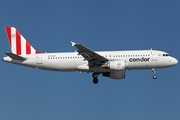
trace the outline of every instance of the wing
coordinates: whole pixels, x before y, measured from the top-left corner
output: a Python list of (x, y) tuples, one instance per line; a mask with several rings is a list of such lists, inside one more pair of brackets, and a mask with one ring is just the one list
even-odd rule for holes
[(93, 65), (94, 64), (99, 65), (103, 64), (109, 60), (107, 59), (106, 58), (91, 50), (80, 44), (76, 43), (75, 43), (71, 41), (73, 47), (74, 45), (78, 50), (76, 51), (80, 54), (77, 55), (82, 55), (84, 58), (85, 61), (86, 59), (89, 63), (89, 65)]

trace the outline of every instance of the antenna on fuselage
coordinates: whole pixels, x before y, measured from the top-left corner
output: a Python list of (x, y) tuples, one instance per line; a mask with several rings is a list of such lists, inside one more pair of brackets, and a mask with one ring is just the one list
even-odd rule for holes
[(152, 55), (152, 48), (150, 48), (151, 52)]

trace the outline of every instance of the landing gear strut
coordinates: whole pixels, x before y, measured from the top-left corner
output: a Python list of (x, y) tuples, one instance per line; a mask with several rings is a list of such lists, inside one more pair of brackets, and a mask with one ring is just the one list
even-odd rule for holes
[(98, 83), (98, 77), (99, 73), (95, 73), (95, 71), (92, 75), (93, 79), (93, 83), (96, 84)]
[(156, 79), (157, 77), (154, 67), (152, 70), (153, 75), (153, 79)]

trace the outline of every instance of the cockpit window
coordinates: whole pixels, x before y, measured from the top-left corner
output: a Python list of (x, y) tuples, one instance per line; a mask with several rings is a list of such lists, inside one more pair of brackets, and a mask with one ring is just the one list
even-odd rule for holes
[(163, 56), (170, 56), (167, 54), (163, 54)]

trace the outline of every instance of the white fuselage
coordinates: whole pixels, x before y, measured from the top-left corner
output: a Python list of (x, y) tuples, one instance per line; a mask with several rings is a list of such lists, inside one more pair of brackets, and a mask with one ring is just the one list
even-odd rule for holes
[[(112, 70), (107, 68), (103, 68), (100, 66), (94, 66), (94, 67), (90, 69), (88, 65), (88, 61), (86, 60), (80, 55), (79, 56), (77, 52), (65, 52), (61, 53), (44, 53), (38, 54), (24, 55), (23, 57), (27, 58), (27, 59), (23, 61), (17, 60), (13, 60), (9, 57), (8, 56), (3, 58), (3, 61), (9, 62), (21, 65), (40, 69), (56, 71), (70, 71), (91, 72), (109, 72)], [(117, 60), (126, 62), (125, 63), (125, 70), (148, 69), (153, 69), (169, 67), (177, 64), (178, 61), (174, 58), (170, 56), (165, 52), (156, 50), (133, 50), (129, 51), (107, 51), (95, 52), (102, 56), (106, 58), (110, 61)]]
[(97, 52), (93, 51), (81, 44), (77, 43), (71, 41), (72, 46), (77, 47), (77, 52), (72, 52), (50, 53), (41, 53), (36, 50), (20, 33), (16, 28), (12, 27), (6, 27), (6, 31), (11, 50), (11, 52), (6, 52), (7, 57), (3, 57), (3, 61), (20, 65), (40, 69), (55, 71), (70, 71), (89, 72), (93, 72), (92, 75), (94, 84), (98, 84), (98, 75), (102, 74), (102, 76), (120, 80), (120, 79), (124, 79), (126, 75), (125, 72), (127, 70), (148, 69), (152, 69), (153, 77), (155, 80), (157, 77), (155, 73), (155, 69), (168, 67), (176, 65), (179, 61), (170, 56), (166, 52), (155, 50), (142, 50), (120, 51), (101, 51)]

